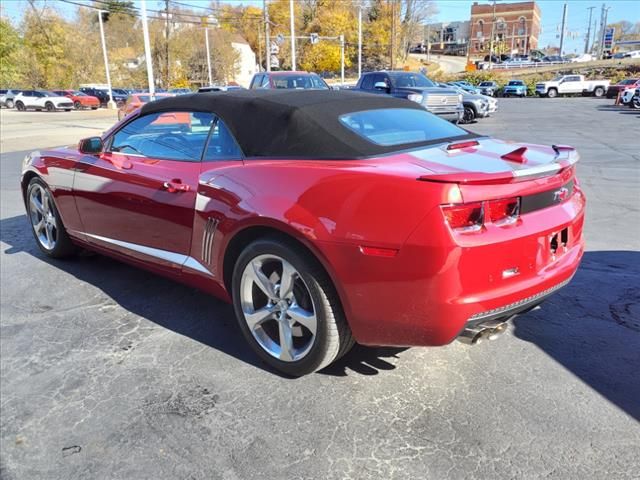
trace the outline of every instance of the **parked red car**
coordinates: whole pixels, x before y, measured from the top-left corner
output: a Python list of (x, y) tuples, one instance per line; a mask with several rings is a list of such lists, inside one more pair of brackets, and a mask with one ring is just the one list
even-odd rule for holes
[(74, 107), (77, 111), (82, 108), (90, 108), (94, 110), (100, 108), (100, 101), (97, 97), (91, 96), (79, 91), (69, 90), (53, 90), (52, 92), (57, 95), (64, 96), (70, 98), (73, 102)]
[(616, 85), (610, 85), (607, 90), (606, 95), (607, 98), (616, 98), (619, 92), (623, 91), (629, 88), (636, 88), (640, 87), (640, 78), (633, 78), (631, 79), (627, 79), (619, 81)]
[(298, 91), (274, 90), (191, 94), (148, 103), (101, 136), (82, 140), (77, 147), (35, 151), (25, 159), (21, 185), (33, 233), (40, 250), (52, 257), (68, 256), (82, 246), (170, 277), (233, 303), (241, 330), (257, 354), (277, 370), (299, 376), (323, 368), (347, 352), (354, 342), (370, 345), (444, 345), (459, 337), (470, 343), (496, 336), (513, 316), (531, 309), (571, 280), (582, 257), (585, 198), (574, 173), (579, 154), (571, 147), (516, 144), (476, 135), (432, 115), (413, 101), (346, 91)]

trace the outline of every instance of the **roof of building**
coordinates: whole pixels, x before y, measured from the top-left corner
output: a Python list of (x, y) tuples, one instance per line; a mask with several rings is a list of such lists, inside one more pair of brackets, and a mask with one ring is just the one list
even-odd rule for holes
[(370, 142), (344, 126), (339, 119), (340, 115), (366, 110), (399, 108), (424, 110), (422, 106), (412, 101), (380, 95), (349, 91), (301, 90), (243, 90), (241, 91), (201, 93), (173, 97), (149, 103), (142, 107), (140, 114), (176, 110), (212, 112), (222, 119), (237, 141), (246, 157), (347, 159), (381, 155), (434, 142), (420, 142), (413, 144), (386, 146)]

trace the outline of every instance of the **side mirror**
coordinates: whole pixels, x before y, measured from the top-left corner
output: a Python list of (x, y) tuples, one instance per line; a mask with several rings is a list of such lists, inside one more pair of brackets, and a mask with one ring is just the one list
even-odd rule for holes
[(374, 85), (374, 89), (388, 91), (389, 89), (389, 88), (385, 82), (376, 82)]
[(80, 140), (79, 144), (78, 149), (80, 153), (93, 155), (101, 153), (103, 149), (103, 143), (101, 137), (91, 137)]

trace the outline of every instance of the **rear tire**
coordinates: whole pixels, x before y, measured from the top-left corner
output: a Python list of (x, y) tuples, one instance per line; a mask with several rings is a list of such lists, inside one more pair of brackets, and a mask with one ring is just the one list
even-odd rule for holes
[(45, 105), (46, 110), (49, 112), (53, 112), (55, 109), (55, 107), (53, 103), (49, 102), (48, 101)]
[(558, 95), (557, 89), (553, 88), (552, 88), (548, 90), (547, 95), (550, 98), (556, 98)]
[(8, 100), (6, 103), (6, 107), (10, 109), (14, 108), (14, 104), (13, 100)]
[(74, 104), (74, 109), (76, 110), (80, 110), (82, 107), (81, 103), (79, 102), (81, 101), (75, 101)]
[(91, 107), (92, 110), (96, 110), (100, 107), (94, 106), (96, 107)]
[(71, 241), (65, 229), (53, 199), (53, 195), (44, 181), (35, 176), (28, 184), (26, 195), (26, 202), (28, 217), (31, 223), (33, 235), (40, 250), (46, 255), (52, 258), (62, 258), (71, 256), (77, 252), (77, 248)]
[(603, 96), (605, 92), (603, 87), (596, 87), (594, 91), (594, 96), (597, 97), (601, 97)]
[(15, 105), (18, 111), (22, 111), (21, 112), (26, 110), (25, 106), (24, 106), (23, 102), (19, 101), (18, 100)]
[(476, 113), (473, 107), (468, 106), (464, 106), (463, 123), (467, 124), (472, 122), (476, 117)]
[(276, 238), (267, 237), (253, 242), (241, 253), (234, 267), (232, 286), (233, 305), (239, 325), (246, 339), (259, 357), (273, 368), (287, 375), (298, 377), (322, 369), (346, 353), (353, 346), (354, 341), (332, 282), (322, 267), (301, 248), (295, 244)]

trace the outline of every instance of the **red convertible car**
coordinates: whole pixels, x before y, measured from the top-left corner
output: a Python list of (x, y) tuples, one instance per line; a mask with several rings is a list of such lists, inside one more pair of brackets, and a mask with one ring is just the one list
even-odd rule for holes
[(274, 90), (184, 95), (148, 103), (101, 136), (81, 140), (78, 146), (34, 152), (25, 158), (21, 186), (33, 232), (39, 248), (50, 257), (69, 256), (82, 246), (195, 286), (233, 304), (241, 330), (256, 353), (274, 368), (294, 376), (319, 370), (346, 353), (355, 342), (368, 345), (441, 346), (459, 338), (471, 344), (501, 332), (510, 318), (531, 309), (571, 280), (582, 257), (585, 198), (574, 173), (579, 154), (571, 147), (516, 144), (476, 135), (438, 118), (411, 101), (348, 91), (294, 91)]

